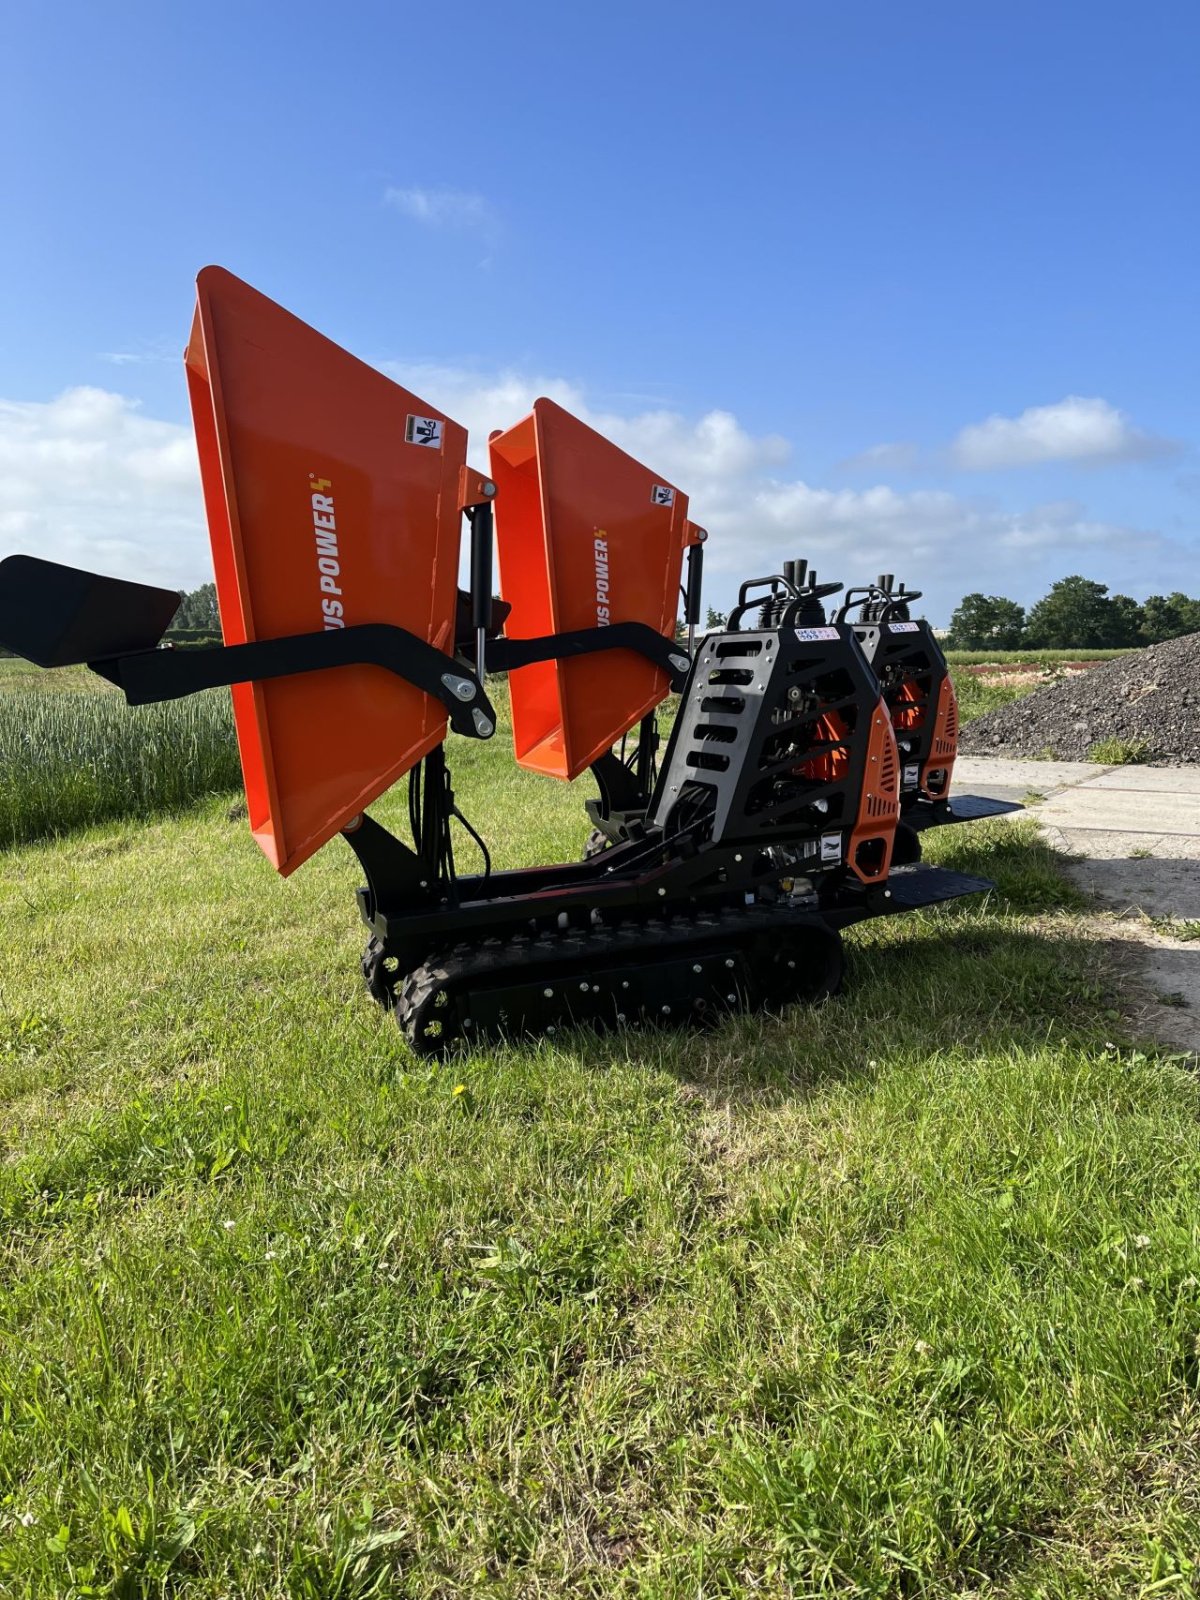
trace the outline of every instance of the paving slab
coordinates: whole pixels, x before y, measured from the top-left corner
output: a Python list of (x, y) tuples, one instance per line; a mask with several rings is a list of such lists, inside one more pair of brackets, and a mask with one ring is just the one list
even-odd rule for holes
[(1124, 767), (1104, 770), (1087, 784), (1088, 789), (1110, 789), (1123, 791), (1160, 792), (1195, 795), (1197, 801), (1197, 810), (1200, 814), (1200, 767), (1178, 767), (1168, 768), (1131, 765)]
[(1049, 842), (1077, 858), (1066, 868), (1071, 879), (1119, 917), (1127, 918), (1128, 939), (1149, 990), (1160, 998), (1146, 1008), (1141, 1021), (1151, 1034), (1181, 1050), (1200, 1053), (1200, 940), (1182, 941), (1156, 933), (1146, 920), (1200, 921), (1200, 768), (1107, 767), (1089, 763), (1040, 762), (974, 757), (957, 761), (954, 774), (956, 790), (1020, 799), (1032, 790), (1047, 795), (1046, 801), (1031, 805), (1028, 813), (1039, 821)]
[(1200, 941), (1155, 940), (1140, 951), (1138, 963), (1143, 977), (1158, 999), (1142, 1012), (1143, 1023), (1154, 1036), (1170, 1046), (1193, 1055), (1200, 1055)]
[[(1084, 828), (1067, 828), (1041, 823), (1044, 836), (1051, 845), (1071, 855), (1102, 861), (1173, 857), (1172, 844), (1191, 842), (1184, 837)], [(1031, 808), (1031, 814), (1040, 821), (1043, 807)]]
[[(1200, 860), (1115, 857), (1092, 857), (1071, 866), (1070, 875), (1081, 888), (1100, 897), (1115, 911), (1183, 921), (1200, 921)], [(1197, 964), (1200, 969), (1200, 941), (1194, 941)]]
[(1019, 791), (1018, 797), (1031, 789), (1048, 794), (1060, 788), (1077, 784), (1106, 774), (1114, 769), (1093, 763), (1027, 760), (971, 756), (959, 756), (955, 762), (953, 787), (957, 792), (990, 793), (995, 785)]
[(1037, 816), (1045, 824), (1069, 828), (1161, 835), (1200, 836), (1200, 794), (1104, 789), (1085, 784), (1059, 791), (1037, 807)]

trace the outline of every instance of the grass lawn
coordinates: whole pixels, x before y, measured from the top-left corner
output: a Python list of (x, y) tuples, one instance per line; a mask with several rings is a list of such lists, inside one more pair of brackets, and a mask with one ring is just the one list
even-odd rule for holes
[[(1196, 1405), (1200, 1291), (1200, 1092), (1181, 1062), (1133, 1046), (1114, 1000), (1114, 975), (1031, 824), (946, 832), (929, 854), (1000, 882), (988, 901), (873, 925), (853, 935), (847, 992), (820, 1010), (732, 1020), (710, 1035), (580, 1035), (429, 1068), (360, 989), (353, 858), (336, 842), (286, 883), (275, 877), (221, 799), (179, 817), (111, 825), (0, 855), (0, 1589), (6, 1596), (641, 1596), (1192, 1595), (1200, 1583), (1200, 1413)], [(459, 800), (505, 864), (576, 855), (587, 830), (577, 795), (514, 769), (503, 733), (491, 746), (451, 742)]]

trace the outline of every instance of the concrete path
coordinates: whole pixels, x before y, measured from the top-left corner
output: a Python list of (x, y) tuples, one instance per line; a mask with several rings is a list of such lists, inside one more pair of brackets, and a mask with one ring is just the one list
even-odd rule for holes
[(1152, 926), (1154, 921), (1200, 922), (1200, 767), (1173, 768), (1140, 766), (1108, 767), (1093, 764), (962, 757), (955, 764), (954, 791), (1024, 801), (1053, 845), (1079, 858), (1067, 868), (1074, 880), (1122, 921), (1125, 933), (1142, 948), (1139, 964), (1147, 981), (1163, 1002), (1148, 1008), (1146, 1024), (1164, 1040), (1184, 1050), (1200, 1050), (1200, 939), (1182, 940)]

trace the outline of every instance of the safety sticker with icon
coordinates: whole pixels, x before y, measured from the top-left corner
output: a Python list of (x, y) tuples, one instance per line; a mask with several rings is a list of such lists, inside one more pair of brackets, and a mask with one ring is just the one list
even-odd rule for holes
[(442, 447), (443, 420), (413, 415), (407, 417), (405, 435), (406, 441), (412, 444), (434, 448)]
[(672, 487), (654, 484), (652, 488), (652, 503), (656, 505), (669, 506), (674, 505), (675, 491)]

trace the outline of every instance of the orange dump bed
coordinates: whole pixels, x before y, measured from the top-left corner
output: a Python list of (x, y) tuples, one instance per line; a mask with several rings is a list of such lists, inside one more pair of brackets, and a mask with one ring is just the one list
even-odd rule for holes
[[(683, 549), (698, 533), (687, 520), (687, 497), (660, 474), (648, 469), (552, 401), (538, 398), (529, 417), (490, 440), (491, 474), (497, 486), (495, 520), (501, 595), (513, 607), (504, 630), (513, 639), (640, 621), (671, 638), (675, 630)], [(573, 779), (663, 699), (670, 685), (666, 675), (638, 654), (621, 650), (521, 667), (510, 674), (515, 757), (522, 766), (564, 779)]]
[[(199, 275), (197, 308), (185, 357), (225, 641), (232, 644), (367, 623), (397, 624), (439, 648), (452, 651), (460, 532), (458, 487), (468, 439), (464, 428), (353, 356), (229, 273), (211, 266)], [(271, 862), (285, 875), (298, 866), (444, 737), (446, 714), (440, 703), (378, 666), (350, 666), (233, 688), (233, 703), (252, 832)]]

